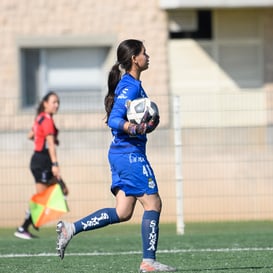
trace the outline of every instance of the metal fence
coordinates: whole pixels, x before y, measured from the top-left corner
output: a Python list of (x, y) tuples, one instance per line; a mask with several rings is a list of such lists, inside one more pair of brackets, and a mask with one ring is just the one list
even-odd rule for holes
[[(182, 232), (184, 222), (196, 221), (263, 220), (273, 218), (273, 150), (270, 139), (271, 128), (267, 126), (216, 127), (184, 127), (178, 122), (185, 113), (185, 109), (179, 104), (175, 107), (175, 98), (169, 97), (169, 107), (162, 107), (161, 116), (163, 121), (155, 132), (149, 135), (148, 148), (148, 157), (155, 171), (163, 201), (162, 222), (178, 222), (178, 228)], [(107, 158), (107, 152), (111, 139), (110, 130), (105, 127), (97, 130), (88, 128), (62, 129), (62, 124), (58, 124), (60, 131), (60, 140), (61, 144), (58, 150), (59, 159), (63, 176), (69, 187), (70, 193), (68, 200), (70, 212), (63, 217), (69, 220), (75, 220), (97, 209), (115, 205), (115, 200), (110, 191), (111, 178)], [(24, 130), (1, 130), (0, 135), (0, 212), (1, 226), (15, 226), (21, 223), (28, 205), (28, 201), (35, 190), (32, 176), (29, 170), (29, 161), (32, 153), (33, 145), (26, 137), (27, 132), (31, 125), (27, 122)], [(138, 204), (132, 222), (140, 222), (142, 215), (142, 209)], [(191, 110), (187, 109), (187, 117)], [(33, 120), (33, 116), (27, 120)]]

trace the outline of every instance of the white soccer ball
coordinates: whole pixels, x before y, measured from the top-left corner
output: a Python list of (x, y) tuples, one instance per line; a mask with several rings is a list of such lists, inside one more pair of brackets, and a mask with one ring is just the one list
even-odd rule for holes
[(152, 117), (155, 113), (158, 115), (159, 115), (159, 111), (158, 107), (155, 102), (151, 101), (149, 109), (149, 113)]
[(150, 118), (154, 113), (158, 113), (158, 109), (157, 105), (148, 98), (139, 98), (132, 101), (128, 101), (127, 104), (127, 118), (129, 122), (137, 124), (140, 124), (143, 117), (147, 110), (148, 110)]

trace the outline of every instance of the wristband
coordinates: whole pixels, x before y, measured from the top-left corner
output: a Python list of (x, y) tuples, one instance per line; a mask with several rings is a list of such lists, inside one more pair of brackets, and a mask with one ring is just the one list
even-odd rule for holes
[(59, 166), (58, 162), (52, 162), (52, 166), (58, 167)]

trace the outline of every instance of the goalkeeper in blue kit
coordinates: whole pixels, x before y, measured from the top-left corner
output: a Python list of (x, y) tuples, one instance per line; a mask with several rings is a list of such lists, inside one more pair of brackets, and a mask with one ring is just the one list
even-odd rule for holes
[(142, 87), (140, 79), (141, 72), (147, 70), (149, 65), (149, 57), (142, 42), (138, 40), (131, 39), (120, 42), (117, 51), (117, 62), (113, 65), (108, 77), (108, 92), (105, 98), (106, 123), (111, 129), (113, 137), (109, 150), (108, 157), (112, 175), (112, 181), (111, 190), (116, 199), (116, 208), (103, 208), (73, 223), (61, 221), (57, 223), (57, 253), (63, 260), (66, 247), (72, 238), (77, 234), (83, 231), (89, 231), (109, 225), (127, 221), (131, 219), (137, 201), (139, 201), (144, 210), (141, 229), (143, 254), (139, 272), (172, 272), (177, 270), (170, 266), (161, 263), (156, 260), (156, 255), (159, 232), (159, 222), (162, 204), (158, 191), (156, 179), (152, 168), (146, 156), (147, 133), (151, 133), (156, 128), (159, 123), (159, 114), (155, 113), (152, 117), (146, 112), (139, 124), (129, 122), (127, 118), (127, 102), (140, 98), (145, 98), (147, 95)]

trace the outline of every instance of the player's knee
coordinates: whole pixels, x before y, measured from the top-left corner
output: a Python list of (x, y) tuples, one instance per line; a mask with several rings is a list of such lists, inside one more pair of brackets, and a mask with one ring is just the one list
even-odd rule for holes
[(162, 203), (161, 199), (159, 195), (156, 195), (155, 198), (154, 198), (150, 200), (149, 201), (145, 206), (144, 209), (147, 210), (152, 210), (156, 211), (160, 213), (162, 208)]
[(132, 217), (132, 213), (131, 212), (129, 213), (123, 213), (125, 212), (118, 214), (120, 221), (120, 222), (124, 222), (130, 220)]

